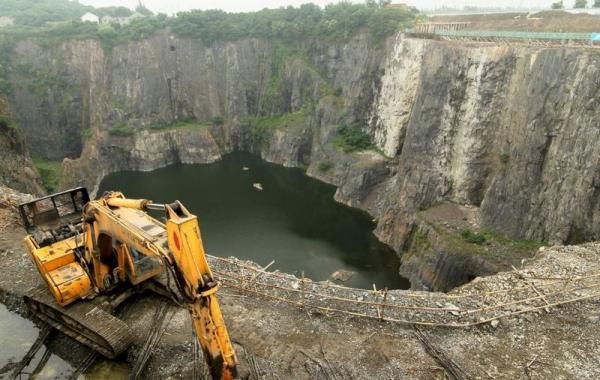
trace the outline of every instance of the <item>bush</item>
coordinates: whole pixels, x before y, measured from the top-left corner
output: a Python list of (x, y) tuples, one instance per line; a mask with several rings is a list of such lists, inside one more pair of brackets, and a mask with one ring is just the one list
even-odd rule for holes
[(11, 83), (7, 80), (3, 78), (0, 78), (0, 92), (5, 94), (9, 94), (12, 90), (12, 86)]
[(18, 124), (12, 119), (6, 116), (2, 115), (0, 115), (0, 127), (4, 128), (5, 131), (10, 130), (16, 131), (18, 128)]
[(462, 230), (461, 233), (462, 238), (467, 242), (470, 243), (474, 244), (481, 245), (486, 242), (486, 237), (482, 234), (474, 232), (470, 230)]
[(33, 157), (32, 159), (35, 166), (41, 178), (45, 188), (50, 193), (57, 191), (60, 178), (62, 174), (62, 163), (59, 161), (49, 161), (41, 158)]
[(270, 134), (269, 128), (267, 125), (258, 123), (259, 124), (252, 124), (250, 127), (250, 134), (252, 141), (255, 146), (260, 146), (267, 142)]
[(370, 149), (374, 147), (371, 137), (361, 129), (357, 122), (349, 126), (344, 124), (338, 131), (338, 136), (334, 142), (337, 145), (346, 153), (362, 150)]
[(322, 161), (319, 161), (317, 164), (317, 169), (321, 172), (326, 172), (330, 170), (333, 166), (333, 165), (330, 161), (326, 160)]
[(9, 118), (3, 115), (0, 115), (0, 126), (7, 127), (10, 123), (11, 122)]
[(210, 123), (214, 126), (219, 126), (224, 124), (224, 118), (220, 116), (214, 116), (210, 118)]
[(135, 133), (134, 129), (130, 127), (125, 124), (121, 124), (116, 126), (109, 130), (109, 135), (111, 136), (122, 137), (126, 137), (131, 136)]
[(82, 139), (86, 140), (90, 138), (92, 136), (92, 132), (91, 128), (86, 128), (81, 130), (81, 135)]
[(502, 153), (499, 157), (501, 162), (505, 164), (508, 163), (510, 157), (509, 156), (507, 153)]
[(204, 128), (212, 126), (207, 122), (200, 122), (192, 116), (181, 118), (170, 123), (168, 122), (160, 122), (149, 127), (148, 129), (153, 130), (163, 130), (181, 128)]
[(563, 1), (561, 0), (552, 4), (551, 8), (554, 9), (563, 9), (564, 7)]

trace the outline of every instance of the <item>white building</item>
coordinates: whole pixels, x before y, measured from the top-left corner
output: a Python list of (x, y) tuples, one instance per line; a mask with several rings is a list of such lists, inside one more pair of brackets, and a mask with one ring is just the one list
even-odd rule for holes
[(139, 13), (135, 12), (137, 13), (134, 13), (130, 16), (125, 17), (121, 17), (105, 16), (101, 18), (100, 23), (105, 24), (110, 24), (114, 23), (122, 25), (126, 25), (128, 24), (133, 20), (137, 18), (140, 18), (145, 17)]
[(96, 15), (92, 13), (88, 12), (86, 13), (79, 19), (83, 22), (90, 22), (98, 24), (100, 22), (100, 18)]
[(0, 16), (0, 27), (3, 27), (10, 26), (14, 25), (14, 21), (11, 17), (5, 16)]

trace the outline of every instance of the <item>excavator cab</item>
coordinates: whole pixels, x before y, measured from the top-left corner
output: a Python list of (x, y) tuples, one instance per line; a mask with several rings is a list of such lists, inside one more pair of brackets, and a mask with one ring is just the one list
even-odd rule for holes
[(28, 252), (52, 294), (60, 305), (65, 306), (92, 293), (92, 285), (89, 277), (79, 260), (83, 251), (82, 224), (82, 211), (85, 205), (90, 201), (86, 188), (81, 187), (43, 197), (23, 204), (18, 207), (24, 227), (29, 234), (25, 239)]
[(18, 207), (22, 222), (24, 227), (29, 234), (33, 236), (36, 242), (40, 247), (44, 247), (54, 243), (71, 237), (81, 232), (82, 212), (84, 205), (90, 201), (87, 189), (80, 187), (33, 200), (33, 201), (22, 204)]

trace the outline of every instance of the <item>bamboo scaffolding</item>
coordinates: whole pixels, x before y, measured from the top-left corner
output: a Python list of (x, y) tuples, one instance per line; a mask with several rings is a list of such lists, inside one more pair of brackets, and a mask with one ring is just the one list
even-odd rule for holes
[[(448, 312), (457, 311), (466, 314), (480, 313), (482, 312), (534, 301), (558, 294), (562, 294), (577, 291), (596, 288), (600, 287), (600, 282), (591, 285), (566, 289), (543, 295), (537, 295), (534, 297), (525, 298), (490, 306), (473, 309), (457, 310), (456, 307), (433, 307), (421, 306), (403, 305), (371, 301), (357, 300), (336, 296), (332, 296), (327, 294), (304, 290), (304, 281), (301, 281), (302, 285), (302, 289), (295, 289), (263, 282), (253, 282), (256, 286), (267, 287), (300, 294), (302, 296), (308, 294), (336, 301), (360, 304), (367, 306), (392, 308), (418, 311), (441, 312)], [(231, 277), (235, 279), (242, 280), (240, 277), (233, 274), (214, 270), (215, 272), (225, 276)]]
[[(566, 304), (590, 299), (600, 297), (600, 292), (575, 298), (565, 300), (547, 305), (540, 306), (507, 313), (473, 322), (459, 323), (455, 322), (447, 323), (431, 321), (419, 321), (402, 319), (387, 317), (383, 317), (382, 321), (404, 324), (437, 327), (454, 327), (462, 328), (471, 327), (491, 322), (492, 321), (529, 312), (533, 312), (548, 307), (554, 307)], [(330, 307), (326, 307), (310, 304), (306, 305), (292, 300), (251, 289), (239, 287), (234, 284), (229, 284), (226, 286), (245, 292), (249, 292), (261, 296), (294, 305), (300, 308), (307, 307), (328, 313), (346, 314), (345, 315), (360, 317), (379, 320), (378, 316)]]
[[(213, 271), (220, 276), (225, 287), (241, 292), (255, 295), (292, 305), (301, 309), (321, 312), (327, 315), (334, 314), (356, 317), (374, 319), (387, 322), (422, 326), (464, 328), (480, 325), (504, 318), (551, 308), (561, 305), (600, 297), (600, 283), (597, 279), (600, 274), (583, 275), (566, 277), (539, 277), (529, 276), (515, 268), (505, 279), (516, 281), (515, 286), (503, 290), (450, 295), (442, 293), (426, 293), (418, 294), (408, 291), (394, 294), (391, 300), (407, 303), (389, 302), (388, 289), (355, 289), (329, 283), (314, 282), (310, 280), (276, 272), (266, 272), (269, 265), (264, 268), (259, 268), (231, 259), (211, 257), (215, 262)], [(431, 302), (438, 304), (449, 301), (457, 302), (459, 306), (431, 306)], [(363, 300), (365, 295), (373, 296), (375, 300)], [(347, 295), (333, 295), (328, 293), (337, 291)]]
[[(276, 272), (268, 272), (264, 271), (259, 268), (230, 259), (208, 255), (209, 259), (222, 262), (241, 268), (255, 272), (259, 272), (274, 277), (289, 281), (290, 279), (290, 275)], [(483, 297), (496, 294), (513, 293), (516, 291), (530, 289), (529, 285), (522, 285), (524, 286), (514, 287), (509, 289), (487, 292), (483, 292), (474, 296), (479, 296)], [(552, 281), (562, 281), (566, 282), (581, 281), (592, 278), (600, 277), (600, 274), (593, 274), (595, 275), (583, 276), (576, 276), (560, 278), (556, 277), (548, 278)], [(435, 297), (436, 293), (431, 293), (421, 292), (419, 293), (406, 291), (403, 297), (418, 298), (428, 298)], [(457, 299), (464, 298), (473, 298), (474, 294), (443, 294), (447, 298)], [(347, 291), (353, 289), (340, 285), (328, 283), (326, 286), (330, 288), (342, 289)], [(355, 289), (362, 293), (367, 292), (371, 294), (378, 294), (379, 291), (375, 291), (368, 289)], [(525, 277), (525, 279), (544, 280), (547, 278)], [(507, 272), (511, 274), (515, 272)], [(550, 285), (552, 286), (559, 286), (558, 285)]]

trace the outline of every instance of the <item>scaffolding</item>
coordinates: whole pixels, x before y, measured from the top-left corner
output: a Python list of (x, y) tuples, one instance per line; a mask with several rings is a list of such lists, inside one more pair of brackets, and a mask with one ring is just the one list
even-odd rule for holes
[(517, 41), (526, 42), (534, 44), (570, 44), (596, 46), (600, 46), (600, 33), (573, 33), (551, 32), (532, 32), (508, 31), (466, 30), (469, 24), (466, 22), (462, 23), (422, 23), (416, 24), (414, 29), (407, 29), (406, 33), (427, 38), (436, 37), (434, 38), (467, 40), (486, 41)]
[(502, 274), (503, 284), (514, 284), (497, 290), (484, 289), (456, 294), (402, 290), (375, 289), (371, 290), (350, 288), (326, 282), (317, 282), (287, 274), (278, 272), (270, 272), (236, 259), (229, 259), (209, 256), (210, 265), (224, 287), (243, 293), (249, 294), (326, 315), (339, 315), (366, 318), (395, 323), (426, 326), (441, 326), (462, 328), (489, 323), (507, 317), (528, 313), (550, 312), (551, 308), (564, 304), (600, 298), (600, 273), (549, 278), (537, 276), (526, 271), (516, 270)]
[(416, 33), (429, 34), (433, 34), (442, 31), (460, 31), (465, 29), (469, 26), (470, 22), (430, 22), (426, 23), (418, 23), (415, 25), (414, 32)]

